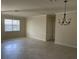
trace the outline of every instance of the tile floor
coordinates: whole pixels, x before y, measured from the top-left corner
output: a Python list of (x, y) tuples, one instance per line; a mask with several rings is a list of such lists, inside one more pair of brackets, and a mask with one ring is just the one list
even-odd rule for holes
[(1, 48), (2, 46), (1, 50), (2, 48), (1, 52), (2, 56), (1, 54), (1, 59), (77, 59), (77, 52), (76, 48), (73, 48), (59, 45), (55, 44), (52, 42), (46, 42), (38, 40), (32, 39), (20, 38), (16, 38), (18, 39), (10, 39), (2, 42), (2, 44)]

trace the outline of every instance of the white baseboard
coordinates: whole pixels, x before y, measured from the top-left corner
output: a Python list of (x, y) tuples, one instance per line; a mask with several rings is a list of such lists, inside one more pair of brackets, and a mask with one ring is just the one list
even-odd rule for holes
[(77, 46), (75, 45), (67, 44), (67, 43), (55, 42), (55, 44), (57, 44), (70, 47), (77, 48)]
[(35, 37), (27, 37), (27, 38), (39, 40), (44, 41), (45, 41), (47, 40)]

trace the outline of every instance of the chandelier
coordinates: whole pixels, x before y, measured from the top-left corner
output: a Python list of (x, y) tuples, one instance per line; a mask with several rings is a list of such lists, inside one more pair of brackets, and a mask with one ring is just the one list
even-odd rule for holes
[(67, 25), (71, 23), (71, 19), (69, 18), (68, 20), (67, 18), (66, 7), (67, 9), (66, 5), (68, 1), (66, 0), (63, 2), (65, 3), (65, 7), (64, 12), (63, 19), (60, 20), (60, 18), (58, 23), (61, 25)]

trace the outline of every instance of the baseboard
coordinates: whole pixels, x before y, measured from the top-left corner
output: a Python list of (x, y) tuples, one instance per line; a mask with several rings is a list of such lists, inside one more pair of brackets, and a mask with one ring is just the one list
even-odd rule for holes
[(27, 38), (39, 40), (43, 41), (47, 41), (45, 39), (41, 39), (36, 37), (27, 37)]
[(57, 44), (69, 47), (77, 48), (76, 45), (67, 44), (67, 43), (55, 42), (55, 44)]

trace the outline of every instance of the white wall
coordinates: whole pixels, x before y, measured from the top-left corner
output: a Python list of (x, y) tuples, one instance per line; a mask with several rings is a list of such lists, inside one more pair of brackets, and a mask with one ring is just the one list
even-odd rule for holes
[(46, 15), (38, 15), (40, 16), (36, 16), (28, 17), (27, 20), (27, 37), (33, 38), (36, 39), (45, 41), (46, 39)]
[[(55, 30), (55, 43), (58, 44), (67, 46), (72, 47), (76, 47), (77, 45), (77, 18), (76, 11), (72, 11), (67, 13), (67, 18), (71, 18), (71, 23), (68, 25), (64, 25), (66, 26), (61, 25), (58, 23), (58, 19), (62, 19), (63, 15), (63, 13), (56, 13), (56, 17)], [(40, 16), (36, 16), (28, 17), (27, 20), (27, 37), (28, 37), (40, 40), (46, 41), (46, 29), (47, 31), (46, 26), (46, 22), (47, 24), (46, 19), (47, 18), (46, 15), (38, 15)]]
[(77, 18), (76, 11), (71, 11), (73, 12), (68, 12), (68, 14), (67, 18), (71, 17), (71, 24), (69, 25), (64, 25), (66, 26), (61, 25), (58, 23), (58, 19), (63, 19), (61, 18), (63, 14), (61, 13), (57, 13), (56, 16), (56, 21), (55, 34), (55, 43), (58, 44), (64, 45), (72, 47), (76, 47), (77, 45)]

